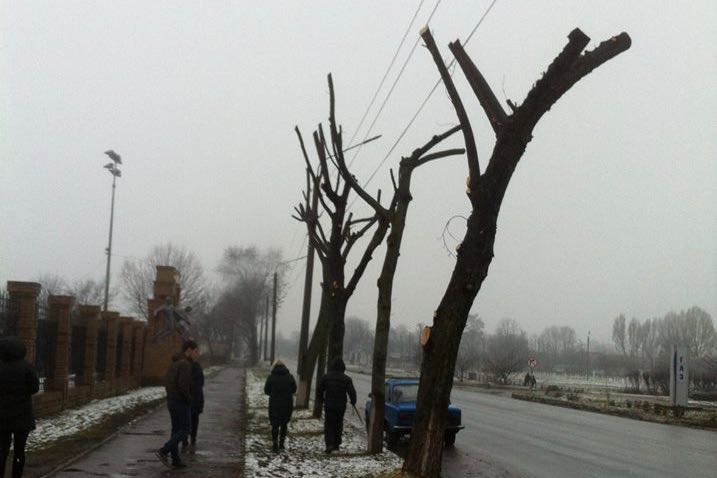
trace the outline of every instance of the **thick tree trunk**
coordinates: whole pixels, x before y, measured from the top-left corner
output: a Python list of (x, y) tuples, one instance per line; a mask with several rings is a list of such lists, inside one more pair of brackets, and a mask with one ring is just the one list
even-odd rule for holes
[(474, 216), (469, 217), (469, 229), (459, 253), (455, 269), (435, 316), (428, 347), (424, 352), (421, 370), (420, 389), (417, 405), (416, 423), (412, 434), (411, 445), (403, 468), (421, 477), (438, 477), (440, 472), (441, 460), (435, 458), (441, 456), (444, 444), (443, 430), (452, 386), (457, 354), (463, 329), (466, 323), (468, 314), (478, 291), (486, 275), (493, 256), (493, 243), (495, 236), (495, 215), (488, 215), (487, 219), (482, 221)]
[[(342, 280), (343, 270), (338, 274), (327, 265), (322, 264), (323, 280), (319, 316), (308, 348), (302, 360), (302, 366), (299, 375), (299, 383), (297, 387), (297, 397), (296, 404), (297, 408), (308, 408), (311, 395), (311, 384), (318, 357), (322, 351), (326, 351), (328, 346), (328, 363), (332, 361), (331, 348), (331, 332), (335, 330), (332, 326), (334, 321), (340, 321), (342, 329), (347, 305), (347, 300), (337, 276)], [(339, 347), (338, 352), (342, 357), (343, 339), (343, 333), (338, 344), (334, 338), (334, 347)]]
[(459, 247), (454, 271), (435, 315), (429, 339), (424, 348), (416, 416), (410, 447), (403, 466), (403, 470), (421, 478), (434, 478), (440, 475), (442, 450), (444, 445), (443, 432), (461, 338), (471, 306), (487, 274), (492, 258), (499, 210), (509, 182), (538, 121), (567, 90), (595, 68), (629, 48), (631, 41), (625, 32), (602, 43), (594, 50), (580, 55), (590, 39), (578, 29), (570, 33), (568, 43), (529, 93), (520, 108), (510, 103), (514, 111), (510, 117), (505, 115), (480, 73), (467, 56), (459, 42), (452, 43), (450, 47), (489, 118), (496, 133), (497, 140), (485, 173), (481, 175), (474, 147), (467, 147), (474, 141), (464, 108), (430, 32), (426, 27), (422, 34), (438, 68), (462, 126), (467, 148), (470, 174), (467, 193), (473, 206), (464, 239)]
[(381, 453), (383, 448), (383, 440), (385, 393), (385, 375), (390, 325), (391, 308), (394, 277), (397, 267), (408, 208), (411, 200), (410, 189), (411, 174), (414, 168), (407, 166), (403, 160), (399, 170), (398, 201), (391, 222), (391, 231), (387, 239), (387, 249), (381, 273), (377, 282), (378, 290), (376, 326), (372, 365), (371, 404), (368, 435), (368, 453), (373, 454)]
[[(316, 379), (317, 387), (320, 380), (322, 379), (326, 372), (328, 347), (323, 347), (319, 355), (316, 370)], [(319, 419), (322, 415), (322, 408), (323, 404), (317, 400), (314, 400), (313, 417)]]

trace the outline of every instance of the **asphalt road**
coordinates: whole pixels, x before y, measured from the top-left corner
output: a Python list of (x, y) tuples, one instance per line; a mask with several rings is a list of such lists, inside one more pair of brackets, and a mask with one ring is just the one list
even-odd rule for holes
[[(444, 452), (443, 478), (460, 478), (485, 476), (570, 477), (717, 477), (717, 432), (645, 422), (512, 399), (504, 393), (489, 393), (454, 387), (451, 402), (461, 407), (463, 422), (466, 428), (458, 434), (455, 447)], [(370, 376), (361, 374), (351, 374), (358, 392), (360, 409), (366, 401), (370, 388)]]

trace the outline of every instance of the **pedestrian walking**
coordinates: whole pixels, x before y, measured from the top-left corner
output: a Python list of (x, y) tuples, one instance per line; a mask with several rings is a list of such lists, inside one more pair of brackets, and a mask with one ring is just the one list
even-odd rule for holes
[(285, 441), (287, 434), (287, 429), (293, 410), (293, 396), (296, 392), (297, 388), (295, 380), (285, 365), (278, 358), (274, 363), (270, 374), (266, 381), (264, 389), (265, 394), (269, 396), (269, 407), (268, 412), (272, 430), (272, 452), (277, 453), (285, 448)]
[(191, 416), (191, 430), (189, 438), (184, 440), (183, 445), (185, 451), (191, 444), (192, 448), (196, 445), (197, 433), (199, 421), (199, 415), (203, 412), (204, 400), (203, 388), (205, 379), (202, 367), (198, 360), (194, 359), (192, 362), (192, 393)]
[(346, 408), (347, 396), (353, 407), (357, 401), (356, 392), (352, 380), (345, 373), (345, 364), (341, 358), (336, 358), (330, 364), (327, 372), (320, 380), (317, 387), (317, 395), (316, 400), (323, 405), (325, 417), (324, 424), (324, 435), (327, 454), (339, 450), (342, 441), (343, 419)]
[(179, 457), (179, 444), (184, 441), (191, 432), (192, 379), (192, 363), (199, 358), (199, 348), (196, 342), (188, 340), (183, 343), (181, 353), (175, 355), (165, 377), (165, 386), (167, 398), (167, 405), (169, 410), (171, 422), (171, 435), (169, 440), (155, 453), (163, 464), (170, 466), (168, 458), (171, 454), (171, 468), (182, 468), (186, 467)]
[(32, 410), (32, 401), (31, 396), (39, 391), (39, 382), (38, 377), (31, 365), (25, 361), (26, 348), (22, 341), (16, 336), (0, 338), (0, 478), (4, 478), (6, 461), (9, 454), (11, 442), (13, 446), (12, 473), (12, 478), (18, 478), (22, 477), (25, 461), (25, 447), (29, 434), (36, 426)]

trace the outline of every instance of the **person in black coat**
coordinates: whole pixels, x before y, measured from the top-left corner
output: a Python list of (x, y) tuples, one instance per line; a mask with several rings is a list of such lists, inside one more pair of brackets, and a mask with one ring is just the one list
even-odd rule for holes
[(353, 407), (357, 401), (356, 392), (352, 380), (345, 373), (345, 364), (341, 358), (335, 358), (328, 367), (328, 372), (318, 381), (316, 401), (323, 404), (325, 416), (324, 427), (324, 434), (327, 453), (338, 450), (342, 441), (343, 419), (346, 408), (347, 395)]
[(293, 411), (293, 396), (296, 392), (297, 388), (295, 380), (287, 368), (280, 360), (276, 360), (273, 365), (270, 376), (267, 378), (264, 389), (265, 394), (269, 396), (269, 418), (272, 429), (272, 450), (276, 453), (284, 449), (285, 440), (287, 433), (287, 426)]
[(32, 366), (24, 360), (26, 353), (26, 347), (18, 337), (5, 337), (0, 339), (0, 478), (4, 477), (5, 466), (12, 438), (13, 445), (12, 478), (18, 478), (22, 476), (25, 460), (25, 445), (30, 432), (35, 429), (35, 421), (32, 410), (32, 401), (31, 396), (39, 391), (39, 380)]
[(199, 415), (203, 412), (204, 402), (203, 388), (205, 379), (202, 367), (198, 361), (192, 361), (192, 385), (191, 392), (192, 396), (191, 411), (191, 432), (189, 437), (189, 441), (185, 440), (183, 443), (185, 450), (191, 442), (192, 446), (196, 445), (197, 432), (199, 419)]

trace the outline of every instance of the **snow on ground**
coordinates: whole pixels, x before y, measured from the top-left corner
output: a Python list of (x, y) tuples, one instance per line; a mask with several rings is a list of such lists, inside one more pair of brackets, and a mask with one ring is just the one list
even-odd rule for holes
[(285, 451), (275, 455), (271, 450), (271, 431), (268, 419), (268, 398), (263, 391), (265, 376), (261, 376), (261, 371), (248, 371), (247, 376), (246, 394), (248, 408), (247, 412), (248, 424), (247, 430), (245, 467), (246, 475), (259, 478), (280, 477), (329, 478), (339, 477), (352, 478), (367, 478), (383, 472), (391, 471), (401, 466), (402, 462), (398, 456), (388, 451), (376, 456), (367, 455), (365, 451), (367, 436), (361, 425), (349, 419), (350, 408), (347, 409), (341, 450), (328, 455), (324, 454), (323, 420), (313, 419), (309, 410), (298, 410), (294, 412), (289, 428)]
[(29, 436), (27, 448), (30, 450), (35, 449), (55, 440), (72, 435), (99, 423), (111, 415), (131, 410), (143, 404), (164, 398), (166, 393), (164, 387), (146, 387), (130, 391), (126, 394), (99, 400), (94, 400), (82, 407), (66, 410), (57, 415), (47, 418), (37, 420), (37, 428)]
[[(30, 434), (27, 446), (28, 450), (40, 448), (46, 444), (61, 438), (72, 435), (100, 423), (110, 416), (134, 409), (144, 404), (166, 398), (165, 389), (162, 385), (154, 387), (145, 387), (130, 391), (122, 395), (99, 400), (94, 400), (87, 404), (78, 408), (66, 410), (55, 416), (37, 420), (37, 428)], [(210, 376), (221, 370), (222, 366), (213, 366), (204, 369), (205, 375)]]

